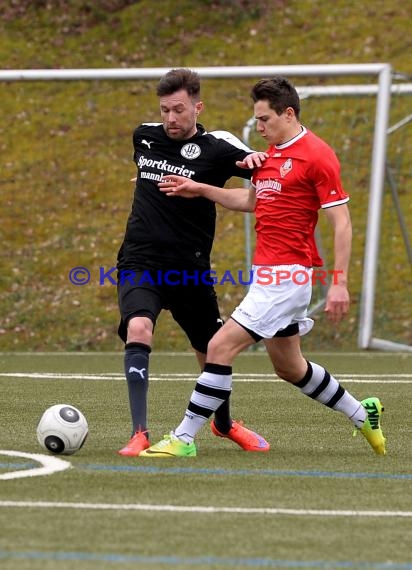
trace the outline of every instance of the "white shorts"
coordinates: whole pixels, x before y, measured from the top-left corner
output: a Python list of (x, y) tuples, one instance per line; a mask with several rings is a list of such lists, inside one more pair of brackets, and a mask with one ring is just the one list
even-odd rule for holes
[(231, 317), (245, 328), (264, 338), (273, 338), (277, 332), (282, 330), (292, 324), (297, 323), (299, 327), (299, 332), (301, 336), (308, 333), (313, 327), (314, 321), (307, 317), (307, 310), (311, 299), (312, 287), (312, 269), (298, 264), (294, 265), (260, 266), (253, 266), (253, 281), (247, 294), (236, 309), (232, 313)]

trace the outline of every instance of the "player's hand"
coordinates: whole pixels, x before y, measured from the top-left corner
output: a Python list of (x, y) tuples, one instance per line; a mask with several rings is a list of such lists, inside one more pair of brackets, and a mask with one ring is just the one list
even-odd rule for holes
[(265, 152), (253, 152), (245, 157), (244, 161), (236, 161), (236, 166), (246, 169), (253, 169), (262, 166), (263, 163), (269, 155)]
[(182, 176), (172, 175), (165, 175), (158, 184), (160, 191), (164, 193), (168, 196), (178, 196), (188, 198), (192, 198), (197, 197), (201, 195), (198, 189), (198, 183), (188, 178)]
[(328, 320), (336, 324), (338, 324), (346, 316), (349, 311), (350, 303), (350, 296), (347, 287), (343, 285), (334, 284), (330, 286), (327, 294), (325, 310)]

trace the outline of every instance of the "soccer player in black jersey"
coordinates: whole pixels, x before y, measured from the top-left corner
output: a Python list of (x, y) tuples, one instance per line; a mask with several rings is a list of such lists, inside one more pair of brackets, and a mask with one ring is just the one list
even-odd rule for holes
[[(133, 133), (134, 158), (137, 168), (136, 188), (123, 242), (118, 253), (118, 297), (121, 319), (118, 334), (125, 343), (125, 355), (124, 360), (132, 422), (132, 438), (118, 453), (127, 456), (136, 456), (150, 446), (147, 417), (147, 396), (149, 377), (149, 358), (156, 321), (162, 309), (168, 310), (187, 336), (202, 370), (205, 363), (208, 342), (222, 325), (214, 288), (205, 277), (210, 269), (210, 255), (214, 239), (216, 212), (215, 203), (203, 198), (171, 200), (159, 190), (158, 182), (167, 175), (178, 174), (203, 183), (221, 187), (233, 176), (250, 178), (253, 168), (260, 166), (264, 157), (263, 153), (254, 153), (232, 134), (224, 131), (208, 132), (196, 119), (204, 108), (200, 96), (200, 82), (198, 74), (191, 70), (182, 68), (169, 71), (160, 80), (157, 87), (162, 123), (146, 123), (139, 126)], [(211, 426), (212, 432), (216, 435), (230, 439), (246, 451), (269, 451), (269, 445), (262, 437), (231, 419), (228, 400), (215, 413)], [(234, 165), (239, 160), (244, 168)]]

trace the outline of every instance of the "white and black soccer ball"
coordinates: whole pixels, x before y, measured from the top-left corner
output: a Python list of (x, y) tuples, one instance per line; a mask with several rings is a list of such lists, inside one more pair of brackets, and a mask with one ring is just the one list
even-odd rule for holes
[(45, 449), (54, 454), (70, 455), (76, 452), (83, 446), (88, 434), (88, 424), (86, 419), (82, 412), (74, 406), (67, 404), (58, 404), (52, 406), (45, 410), (37, 426), (37, 438), (41, 446)]

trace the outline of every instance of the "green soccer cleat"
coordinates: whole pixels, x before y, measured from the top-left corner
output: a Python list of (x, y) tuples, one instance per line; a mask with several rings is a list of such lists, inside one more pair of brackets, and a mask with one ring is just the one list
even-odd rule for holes
[(361, 432), (374, 450), (377, 455), (386, 455), (385, 443), (386, 439), (383, 435), (380, 425), (380, 417), (383, 413), (384, 409), (380, 401), (377, 397), (371, 397), (361, 401), (361, 403), (367, 412), (367, 417), (362, 427), (360, 428), (355, 428), (353, 435), (356, 436), (358, 432)]
[(183, 457), (196, 456), (196, 446), (194, 442), (189, 444), (182, 441), (175, 436), (173, 432), (165, 436), (162, 440), (147, 449), (140, 452), (139, 457)]

